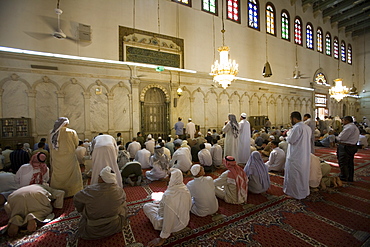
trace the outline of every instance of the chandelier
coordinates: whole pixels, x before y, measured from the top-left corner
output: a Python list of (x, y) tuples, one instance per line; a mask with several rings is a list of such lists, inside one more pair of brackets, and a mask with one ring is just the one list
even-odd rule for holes
[(213, 76), (213, 81), (217, 83), (223, 87), (225, 89), (228, 87), (235, 78), (235, 77), (238, 73), (238, 64), (233, 60), (229, 59), (229, 47), (225, 46), (224, 37), (225, 30), (224, 28), (224, 24), (223, 9), (222, 12), (222, 29), (221, 31), (222, 35), (223, 45), (217, 49), (220, 54), (220, 61), (216, 60), (212, 66), (211, 67), (211, 73)]
[(349, 91), (349, 89), (345, 86), (342, 85), (342, 79), (340, 78), (334, 80), (335, 84), (335, 86), (334, 86), (330, 89), (329, 90), (330, 97), (334, 98), (335, 99), (339, 102), (345, 97), (348, 95)]

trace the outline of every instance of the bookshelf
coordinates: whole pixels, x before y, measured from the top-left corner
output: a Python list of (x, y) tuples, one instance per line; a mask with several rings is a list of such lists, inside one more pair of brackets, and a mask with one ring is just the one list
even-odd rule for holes
[(29, 118), (4, 118), (0, 119), (0, 143), (2, 147), (3, 148), (9, 145), (13, 149), (14, 149), (16, 144), (19, 143), (29, 143), (32, 147), (34, 143), (34, 138), (32, 137), (31, 124), (31, 119)]

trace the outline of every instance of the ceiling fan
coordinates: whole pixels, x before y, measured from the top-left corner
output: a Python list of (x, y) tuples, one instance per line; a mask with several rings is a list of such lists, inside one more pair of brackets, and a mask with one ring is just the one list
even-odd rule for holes
[(295, 56), (296, 54), (295, 68), (293, 72), (293, 77), (291, 78), (287, 78), (290, 79), (306, 79), (310, 77), (303, 77), (304, 74), (301, 74), (300, 70), (299, 72), (298, 59), (298, 55), (297, 46), (296, 44), (296, 49)]
[(60, 3), (60, 0), (58, 0), (57, 5), (57, 9), (56, 7), (55, 12), (57, 15), (57, 26), (52, 25), (51, 22), (56, 20), (54, 18), (50, 18), (46, 17), (44, 18), (47, 22), (49, 26), (51, 26), (54, 30), (54, 32), (50, 33), (42, 33), (28, 32), (24, 32), (26, 33), (32, 37), (38, 39), (43, 39), (51, 37), (53, 37), (60, 40), (65, 39), (69, 40), (76, 41), (76, 39), (72, 37), (67, 36), (63, 31), (61, 28), (61, 22), (60, 17), (63, 12), (59, 7)]

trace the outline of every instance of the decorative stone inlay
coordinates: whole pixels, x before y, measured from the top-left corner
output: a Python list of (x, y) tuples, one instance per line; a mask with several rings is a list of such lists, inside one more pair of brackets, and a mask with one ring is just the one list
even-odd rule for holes
[(20, 78), (17, 74), (13, 73), (10, 77), (13, 81), (18, 81), (19, 77)]
[(72, 84), (77, 84), (77, 80), (75, 78), (71, 78), (70, 80)]
[(169, 102), (170, 100), (170, 95), (164, 87), (160, 85), (156, 84), (151, 84), (147, 86), (142, 90), (142, 91), (140, 95), (140, 101), (143, 102), (144, 102), (145, 95), (147, 91), (151, 88), (155, 88), (154, 87), (161, 89), (165, 95), (166, 99), (166, 102)]
[(50, 81), (50, 80), (47, 76), (43, 76), (42, 79), (44, 83), (49, 83)]
[(99, 80), (96, 80), (96, 84), (99, 86), (103, 85), (101, 84), (103, 83)]

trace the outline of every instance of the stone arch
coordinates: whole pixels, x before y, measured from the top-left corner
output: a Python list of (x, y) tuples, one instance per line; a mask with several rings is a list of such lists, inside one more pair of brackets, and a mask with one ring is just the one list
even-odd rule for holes
[(205, 95), (205, 96), (208, 100), (209, 96), (209, 95), (214, 94), (216, 95), (216, 98), (218, 98), (218, 95), (216, 91), (212, 88), (210, 90), (209, 89)]
[(111, 88), (110, 93), (112, 93), (113, 95), (114, 90), (119, 87), (121, 87), (127, 89), (128, 92), (132, 93), (130, 87), (126, 85), (123, 81), (119, 81), (118, 83)]
[(90, 92), (93, 87), (96, 86), (101, 86), (105, 88), (106, 92), (109, 92), (110, 91), (107, 85), (102, 82), (98, 79), (99, 80), (96, 80), (94, 84), (92, 84), (87, 88), (86, 92)]
[(151, 88), (155, 88), (154, 87), (161, 89), (165, 95), (166, 101), (166, 102), (170, 102), (170, 95), (166, 89), (162, 86), (158, 84), (150, 84), (148, 85), (144, 88), (142, 90), (140, 96), (140, 102), (144, 102), (146, 100), (144, 100), (146, 92)]
[(84, 92), (86, 92), (86, 87), (76, 79), (75, 78), (71, 78), (71, 79), (63, 84), (62, 85), (60, 88), (60, 90), (64, 92), (66, 87), (68, 87), (70, 85), (77, 85), (81, 87)]
[(191, 93), (191, 97), (194, 97), (195, 94), (199, 92), (200, 93), (204, 96), (203, 97), (204, 99), (206, 95), (203, 90), (199, 87)]
[(60, 87), (56, 82), (52, 80), (49, 77), (45, 76), (44, 76), (40, 79), (42, 80), (38, 80), (32, 85), (32, 89), (35, 90), (36, 90), (36, 88), (39, 84), (46, 83), (50, 83), (56, 87), (57, 91), (60, 91)]
[(28, 91), (32, 90), (32, 88), (30, 84), (25, 80), (21, 78), (16, 74), (14, 73), (8, 77), (3, 79), (3, 80), (0, 81), (0, 88), (2, 88), (5, 83), (9, 81), (19, 81), (23, 83), (27, 86)]

